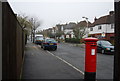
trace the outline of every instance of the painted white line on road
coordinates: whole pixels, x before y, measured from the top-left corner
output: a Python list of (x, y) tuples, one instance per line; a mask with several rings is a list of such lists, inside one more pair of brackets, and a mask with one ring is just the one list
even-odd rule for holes
[(59, 59), (73, 68), (79, 72), (84, 75), (84, 72), (83, 72), (68, 62), (58, 56), (56, 56), (52, 53), (48, 51), (46, 52), (50, 53), (53, 57), (54, 56)]

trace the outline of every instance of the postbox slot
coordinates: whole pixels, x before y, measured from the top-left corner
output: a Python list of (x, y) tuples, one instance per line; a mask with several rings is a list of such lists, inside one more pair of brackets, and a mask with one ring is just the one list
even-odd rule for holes
[(90, 43), (90, 45), (94, 46), (95, 45), (96, 47), (96, 43)]
[(91, 44), (91, 46), (96, 46), (96, 44)]

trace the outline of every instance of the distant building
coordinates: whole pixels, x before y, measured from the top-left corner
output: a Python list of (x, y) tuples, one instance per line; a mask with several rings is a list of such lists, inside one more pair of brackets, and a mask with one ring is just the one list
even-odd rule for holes
[(90, 25), (92, 26), (89, 26), (89, 35), (93, 37), (95, 37), (99, 39), (103, 39), (113, 42), (114, 40), (114, 11), (110, 11), (109, 14), (110, 15), (103, 16), (97, 19), (95, 16), (94, 22)]
[[(53, 35), (55, 35), (55, 37), (58, 37), (60, 39), (71, 38), (75, 38), (75, 32), (74, 34), (73, 29), (75, 29), (75, 28), (81, 31), (82, 31), (81, 27), (85, 27), (85, 32), (87, 32), (86, 35), (83, 36), (83, 38), (87, 36), (87, 35), (93, 37), (95, 37), (99, 39), (103, 39), (107, 40), (111, 42), (114, 42), (114, 11), (110, 11), (109, 14), (110, 15), (101, 16), (103, 17), (97, 18), (95, 16), (94, 21), (93, 23), (92, 23), (88, 21), (88, 24), (87, 21), (81, 21), (77, 23), (71, 22), (67, 24), (68, 23), (64, 24), (57, 24), (55, 27), (51, 28), (48, 29), (44, 31), (45, 36), (50, 36), (50, 34)], [(56, 35), (57, 34), (59, 35), (59, 37)], [(79, 33), (78, 36), (80, 36)]]
[(73, 28), (76, 26), (76, 23), (72, 22), (68, 23), (70, 24), (66, 24), (63, 26), (64, 32), (64, 38), (74, 38)]

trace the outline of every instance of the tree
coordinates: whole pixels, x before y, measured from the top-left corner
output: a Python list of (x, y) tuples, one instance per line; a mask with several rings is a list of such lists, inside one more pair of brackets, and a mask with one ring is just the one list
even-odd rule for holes
[(65, 34), (61, 31), (60, 32), (56, 32), (56, 37), (61, 37), (61, 35)]
[(37, 18), (33, 17), (35, 18), (31, 18), (30, 17), (29, 22), (31, 26), (31, 37), (33, 34), (33, 39), (32, 37), (33, 40), (33, 44), (35, 41), (35, 33), (36, 29), (40, 26), (40, 22)]
[[(33, 40), (34, 43), (35, 34), (35, 30), (40, 26), (40, 22), (37, 18), (33, 17), (31, 17), (24, 15), (18, 15), (17, 18), (22, 27), (27, 34), (28, 35), (32, 34), (31, 35), (31, 42)], [(32, 36), (33, 36), (33, 37), (32, 38)]]
[(30, 27), (31, 27), (28, 20), (27, 21), (28, 16), (22, 15), (17, 15), (17, 18), (19, 22), (23, 29), (24, 29), (25, 33), (27, 33), (28, 36), (30, 33)]
[(83, 37), (87, 32), (86, 31), (86, 27), (81, 27), (83, 26), (79, 27), (77, 26), (79, 25), (76, 25), (73, 30), (74, 34), (77, 40), (78, 39), (82, 39)]

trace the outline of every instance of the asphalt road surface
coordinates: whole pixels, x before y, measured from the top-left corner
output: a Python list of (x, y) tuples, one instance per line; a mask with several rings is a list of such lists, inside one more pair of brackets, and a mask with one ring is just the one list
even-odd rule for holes
[[(62, 43), (58, 45), (58, 47), (57, 51), (49, 51), (52, 53), (57, 56), (58, 56), (63, 59), (65, 60), (77, 68), (81, 71), (84, 72), (84, 66), (85, 54), (85, 50), (86, 49), (75, 46), (71, 45), (73, 44)], [(113, 73), (114, 55), (110, 55), (97, 53), (97, 70), (96, 75), (97, 79), (113, 79)]]
[[(23, 71), (23, 78), (28, 78), (28, 77), (33, 79), (37, 79), (40, 77), (36, 75), (41, 75), (42, 78), (47, 79), (45, 78), (50, 79), (52, 78), (57, 79), (75, 79), (83, 79), (84, 73), (84, 65), (85, 53), (85, 49), (78, 46), (74, 46), (71, 44), (64, 43), (60, 43), (58, 46), (58, 49), (56, 51), (52, 51), (44, 50), (40, 48), (40, 45), (36, 45), (32, 44), (27, 47), (30, 51), (26, 51), (24, 66)], [(96, 75), (97, 79), (113, 79), (113, 67), (114, 55), (110, 55), (100, 54), (98, 52), (97, 57), (97, 70)], [(49, 68), (53, 68), (54, 69), (50, 69), (55, 71), (52, 72), (55, 72), (56, 75), (51, 76), (49, 72), (50, 71), (46, 71), (49, 73), (45, 73), (43, 72), (47, 69), (42, 69), (46, 67), (41, 67), (45, 62), (46, 64), (47, 67), (48, 64)], [(50, 61), (47, 60), (53, 60), (53, 56), (55, 61), (54, 60), (53, 66), (56, 66), (56, 69), (52, 67), (50, 65), (49, 67)], [(62, 74), (57, 75), (57, 72), (61, 71), (61, 73), (63, 68), (65, 72), (66, 71), (66, 73), (64, 73), (64, 75)], [(62, 63), (62, 66), (60, 66), (58, 65)], [(40, 68), (42, 70), (44, 70), (39, 72)], [(43, 56), (47, 58), (42, 58)], [(67, 74), (68, 74), (71, 76), (66, 75), (67, 72)], [(59, 70), (59, 71), (56, 70), (60, 69)], [(38, 64), (40, 63), (41, 65)], [(29, 77), (32, 76), (34, 77)], [(44, 62), (42, 62), (43, 60)], [(37, 70), (36, 68), (37, 66)], [(49, 78), (48, 76), (49, 74)], [(34, 65), (31, 65), (32, 64)]]

